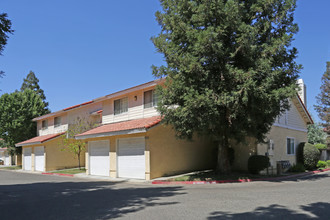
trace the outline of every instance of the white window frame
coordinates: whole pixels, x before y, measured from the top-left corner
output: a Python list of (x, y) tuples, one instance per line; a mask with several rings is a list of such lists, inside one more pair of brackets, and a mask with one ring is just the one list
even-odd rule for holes
[[(157, 106), (158, 96), (156, 99), (157, 94), (155, 93), (155, 89), (151, 89), (151, 90), (144, 91), (143, 94), (143, 103), (144, 109), (155, 107)], [(145, 107), (147, 106), (145, 105), (150, 103), (145, 103), (145, 93), (147, 92), (151, 92), (151, 102), (150, 104), (152, 105)]]
[[(128, 97), (122, 97), (124, 98), (117, 99), (113, 101), (113, 103), (114, 115), (118, 115), (126, 113), (128, 113), (128, 107), (129, 109), (128, 102)], [(120, 109), (119, 113), (116, 113), (116, 109), (115, 104), (116, 101), (119, 101)], [(127, 109), (122, 109), (123, 105), (123, 100), (125, 100), (126, 98), (127, 105)]]
[[(296, 148), (295, 150), (296, 147), (295, 140), (295, 138), (293, 137), (286, 137), (286, 154), (289, 155), (295, 155)], [(289, 150), (291, 150), (292, 151), (293, 149), (293, 153), (288, 153), (288, 139), (293, 140), (293, 148)], [(290, 146), (292, 142), (290, 140)], [(292, 147), (291, 145), (290, 147)]]
[[(62, 124), (61, 118), (62, 120), (61, 116), (57, 116), (59, 117), (54, 117), (54, 126), (55, 128), (61, 126)], [(55, 121), (56, 118), (59, 119), (59, 123), (56, 123), (56, 119)]]

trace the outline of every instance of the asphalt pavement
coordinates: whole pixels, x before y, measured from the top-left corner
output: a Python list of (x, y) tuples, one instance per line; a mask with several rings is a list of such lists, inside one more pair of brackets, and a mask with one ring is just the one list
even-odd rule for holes
[(305, 177), (282, 181), (264, 182), (218, 184), (210, 185), (192, 185), (172, 186), (152, 185), (148, 183), (114, 182), (103, 180), (53, 176), (0, 170), (0, 220), (33, 219), (113, 219), (117, 218), (124, 219), (282, 219), (330, 219), (330, 171)]

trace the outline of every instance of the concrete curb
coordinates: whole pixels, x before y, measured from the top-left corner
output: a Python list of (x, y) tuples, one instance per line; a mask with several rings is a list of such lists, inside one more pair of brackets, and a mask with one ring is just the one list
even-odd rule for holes
[(55, 173), (48, 173), (44, 172), (40, 174), (45, 175), (50, 175), (59, 176), (74, 177), (74, 174), (69, 174)]
[(213, 184), (232, 183), (243, 183), (247, 182), (266, 181), (276, 181), (294, 178), (297, 177), (301, 177), (318, 173), (323, 172), (330, 171), (330, 168), (321, 170), (313, 171), (312, 171), (304, 173), (291, 175), (278, 177), (265, 178), (253, 179), (232, 180), (228, 180), (210, 181), (166, 181), (160, 180), (152, 181), (152, 184), (156, 184), (173, 185), (179, 185), (186, 184), (190, 185), (199, 184)]

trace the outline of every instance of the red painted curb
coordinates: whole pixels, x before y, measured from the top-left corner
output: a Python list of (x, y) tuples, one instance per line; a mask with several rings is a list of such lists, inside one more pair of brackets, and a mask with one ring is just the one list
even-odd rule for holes
[(49, 175), (62, 176), (74, 177), (74, 175), (73, 174), (69, 174), (55, 173), (41, 173), (44, 175)]
[(275, 177), (267, 178), (251, 179), (231, 180), (210, 181), (166, 181), (156, 180), (151, 183), (154, 184), (162, 184), (169, 185), (194, 184), (212, 184), (231, 183), (243, 183), (247, 182), (264, 181), (271, 181), (288, 179), (296, 177), (306, 176), (312, 174), (328, 171), (330, 170), (330, 168), (327, 169), (312, 171), (304, 173), (291, 175), (287, 176)]

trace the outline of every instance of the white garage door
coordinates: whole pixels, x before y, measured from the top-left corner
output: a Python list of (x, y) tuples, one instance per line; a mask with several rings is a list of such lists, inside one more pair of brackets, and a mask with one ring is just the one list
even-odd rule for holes
[(105, 176), (109, 176), (110, 168), (110, 159), (109, 155), (110, 149), (110, 145), (109, 141), (105, 140), (103, 141), (90, 141), (89, 144), (89, 166), (90, 174), (93, 175)]
[(24, 170), (31, 170), (32, 163), (31, 162), (31, 156), (32, 148), (24, 148), (23, 152), (23, 156)]
[(38, 147), (36, 147), (34, 148), (35, 160), (35, 170), (38, 171), (44, 171), (45, 163), (44, 151), (44, 147), (42, 146)]
[(8, 166), (10, 165), (10, 157), (8, 153), (6, 151), (5, 156), (4, 164)]
[(117, 163), (118, 177), (126, 178), (145, 179), (145, 138), (141, 137), (142, 138), (127, 138), (118, 140), (117, 157)]

